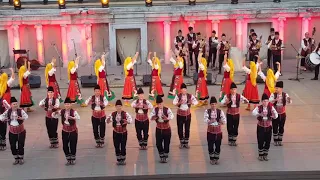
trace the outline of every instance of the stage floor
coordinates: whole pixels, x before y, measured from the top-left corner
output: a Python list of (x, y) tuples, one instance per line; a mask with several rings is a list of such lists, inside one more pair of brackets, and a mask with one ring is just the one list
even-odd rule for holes
[[(160, 164), (158, 154), (155, 144), (155, 123), (151, 122), (150, 129), (149, 147), (147, 151), (139, 151), (136, 138), (134, 124), (128, 125), (127, 166), (117, 166), (112, 140), (112, 128), (109, 123), (106, 132), (106, 147), (99, 149), (95, 148), (90, 117), (91, 111), (89, 107), (85, 108), (76, 107), (82, 117), (78, 124), (79, 134), (77, 157), (77, 164), (73, 166), (65, 166), (65, 158), (61, 147), (57, 149), (49, 149), (48, 139), (45, 126), (44, 111), (36, 106), (35, 111), (29, 114), (29, 119), (24, 123), (27, 130), (27, 137), (25, 151), (25, 157), (26, 163), (22, 166), (12, 166), (13, 158), (9, 149), (0, 153), (0, 179), (42, 179), (88, 177), (148, 175), (179, 174), (244, 172), (258, 172), (263, 171), (267, 172), (282, 171), (315, 171), (320, 170), (319, 164), (320, 160), (320, 92), (320, 81), (309, 81), (314, 76), (311, 72), (302, 74), (305, 79), (301, 82), (289, 81), (288, 78), (295, 76), (294, 61), (285, 60), (283, 71), (284, 75), (279, 78), (284, 81), (284, 90), (293, 98), (293, 104), (287, 106), (287, 119), (283, 147), (270, 146), (270, 160), (266, 162), (257, 161), (256, 119), (251, 116), (251, 112), (245, 110), (246, 105), (242, 105), (239, 132), (239, 144), (236, 148), (227, 145), (227, 136), (226, 127), (223, 127), (223, 140), (220, 165), (216, 166), (210, 165), (207, 148), (206, 133), (206, 125), (203, 121), (203, 113), (206, 107), (192, 108), (191, 138), (190, 142), (191, 148), (187, 150), (178, 148), (179, 143), (177, 132), (176, 120), (171, 121), (172, 133), (169, 162), (165, 164)], [(45, 96), (46, 90), (43, 83), (41, 89), (32, 89), (33, 99), (37, 104)], [(172, 73), (171, 69), (164, 71), (163, 81), (169, 84)], [(219, 86), (209, 86), (210, 95), (219, 96)], [(92, 95), (92, 88), (82, 88), (83, 97), (88, 97)], [(62, 87), (62, 95), (65, 96), (67, 89), (66, 79), (59, 83)], [(172, 105), (171, 100), (165, 98), (165, 104), (176, 113), (176, 109)], [(113, 88), (117, 97), (121, 98), (122, 88)], [(194, 94), (196, 86), (189, 86), (188, 91)], [(236, 73), (239, 81), (244, 79), (243, 73)], [(12, 90), (13, 95), (19, 97), (19, 90)], [(113, 111), (115, 107), (107, 107), (107, 113)], [(260, 94), (263, 90), (264, 84), (259, 84)], [(238, 92), (242, 91), (244, 85), (238, 85)], [(133, 108), (124, 108), (133, 115)], [(61, 138), (61, 128), (59, 124), (59, 138)], [(164, 92), (168, 93), (168, 87), (164, 87)], [(113, 77), (121, 77), (120, 72)], [(41, 70), (33, 73), (43, 74)], [(148, 89), (146, 86), (143, 90), (147, 93)]]

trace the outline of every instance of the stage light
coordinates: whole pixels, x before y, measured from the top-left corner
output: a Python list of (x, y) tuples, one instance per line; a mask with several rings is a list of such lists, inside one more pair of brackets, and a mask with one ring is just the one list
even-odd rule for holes
[(58, 0), (58, 3), (59, 9), (65, 9), (66, 8), (66, 4), (65, 0)]
[(21, 1), (19, 0), (13, 0), (14, 9), (17, 10), (21, 10)]
[(282, 2), (280, 1), (282, 0), (273, 0), (273, 2), (278, 3)]
[(102, 9), (103, 8), (108, 8), (109, 6), (109, 0), (101, 0)]
[(145, 0), (145, 3), (146, 7), (151, 7), (152, 5), (152, 0)]
[(231, 4), (238, 4), (238, 0), (231, 0)]
[(48, 0), (43, 0), (43, 4), (46, 5), (48, 4)]
[(189, 0), (189, 5), (196, 5), (196, 0)]

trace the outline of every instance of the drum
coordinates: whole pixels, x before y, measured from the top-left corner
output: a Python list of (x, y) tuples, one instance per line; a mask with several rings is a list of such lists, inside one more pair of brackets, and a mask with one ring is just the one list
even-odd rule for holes
[(305, 63), (308, 67), (313, 69), (314, 67), (315, 69), (315, 66), (320, 64), (320, 55), (315, 52), (312, 52), (312, 53), (308, 55), (305, 59)]

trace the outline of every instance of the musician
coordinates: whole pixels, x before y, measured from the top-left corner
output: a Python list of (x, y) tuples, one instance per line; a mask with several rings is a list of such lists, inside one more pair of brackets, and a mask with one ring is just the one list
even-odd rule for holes
[(253, 39), (253, 33), (255, 33), (255, 30), (254, 29), (250, 29), (249, 34), (249, 41), (250, 43)]
[[(6, 142), (7, 126), (7, 122), (1, 121), (0, 121), (0, 151), (2, 151), (6, 150)], [(3, 114), (6, 110), (10, 108), (10, 104), (5, 100), (6, 99), (0, 98), (0, 114)]]
[(232, 59), (228, 59), (227, 56), (229, 55), (225, 54), (224, 57), (224, 67), (223, 65), (224, 71), (224, 76), (222, 80), (220, 95), (219, 101), (221, 102), (225, 95), (230, 94), (230, 87), (233, 82), (234, 78), (234, 64)]
[(175, 60), (172, 56), (170, 59), (170, 61), (174, 66), (174, 72), (172, 77), (172, 81), (170, 87), (169, 93), (168, 94), (168, 98), (170, 99), (174, 99), (176, 95), (176, 94), (180, 93), (180, 89), (182, 83), (183, 84), (184, 79), (183, 78), (183, 74), (184, 62), (182, 57), (183, 55), (181, 51), (180, 53), (176, 55), (176, 59)]
[(315, 41), (314, 39), (310, 37), (309, 32), (307, 32), (305, 33), (305, 37), (306, 38), (302, 39), (301, 44), (301, 57), (302, 55), (300, 66), (301, 64), (301, 69), (305, 71), (306, 71), (305, 63), (305, 59), (310, 53), (314, 51), (315, 47)]
[(69, 85), (67, 95), (66, 97), (71, 99), (71, 103), (76, 103), (81, 105), (81, 107), (86, 107), (84, 100), (82, 99), (82, 95), (80, 89), (80, 87), (78, 81), (78, 76), (77, 71), (79, 63), (80, 57), (79, 55), (74, 61), (70, 61), (68, 64), (68, 73)]
[(175, 45), (175, 51), (174, 51), (177, 57), (178, 56), (180, 55), (182, 57), (184, 66), (183, 69), (183, 75), (186, 76), (187, 74), (186, 72), (187, 68), (186, 63), (186, 59), (188, 55), (188, 49), (186, 48), (181, 40), (177, 40), (177, 45)]
[(184, 46), (185, 40), (185, 39), (182, 35), (182, 31), (180, 30), (178, 30), (178, 36), (175, 37), (174, 42), (175, 47), (178, 43), (178, 41), (181, 41), (182, 42), (182, 46)]
[(192, 46), (193, 46), (195, 40), (196, 42), (196, 35), (193, 31), (193, 27), (190, 27), (188, 28), (189, 32), (187, 35), (187, 41), (186, 41), (188, 45), (189, 54), (190, 66), (193, 66), (193, 55), (194, 51)]
[(250, 61), (255, 61), (253, 62), (257, 63), (257, 58), (255, 58), (255, 56), (260, 54), (259, 53), (261, 47), (261, 43), (257, 38), (257, 34), (253, 32), (251, 35), (251, 39), (248, 44), (249, 58)]
[(96, 142), (96, 148), (102, 148), (104, 145), (104, 141), (106, 126), (105, 122), (106, 120), (105, 109), (108, 104), (108, 100), (107, 99), (101, 92), (101, 87), (97, 84), (94, 88), (94, 95), (89, 97), (85, 102), (86, 105), (91, 105), (92, 113), (91, 119), (93, 131), (94, 138)]
[(196, 62), (196, 71), (197, 73), (199, 68), (198, 57), (199, 53), (201, 52), (204, 54), (201, 56), (205, 57), (205, 51), (206, 53), (205, 44), (205, 40), (201, 38), (201, 34), (199, 31), (197, 34), (197, 37), (196, 41), (194, 41), (193, 47), (194, 51), (193, 49), (195, 56), (196, 60), (195, 64)]
[(268, 95), (264, 94), (263, 95), (261, 101), (262, 101), (262, 105), (260, 105), (253, 110), (252, 115), (257, 117), (258, 122), (257, 125), (257, 130), (258, 150), (259, 155), (258, 159), (261, 161), (268, 161), (268, 151), (269, 151), (272, 134), (272, 119), (276, 119), (278, 116), (278, 114), (276, 110), (273, 106), (269, 101), (269, 99)]
[[(280, 75), (280, 72), (281, 68), (280, 63), (277, 62), (278, 69), (277, 67), (277, 69), (278, 71), (274, 74), (273, 70), (270, 68), (268, 68), (267, 72), (267, 76), (262, 72), (261, 67), (261, 62), (259, 65), (259, 70), (258, 74), (262, 79), (265, 83), (264, 92), (264, 94), (267, 94), (269, 98), (271, 95), (271, 94), (275, 92), (275, 84), (277, 81)], [(260, 62), (260, 59), (257, 61)]]
[(0, 115), (0, 121), (4, 122), (8, 122), (9, 128), (9, 138), (10, 146), (12, 154), (13, 155), (15, 160), (13, 164), (14, 165), (20, 164), (20, 165), (24, 164), (24, 150), (26, 134), (26, 131), (24, 127), (24, 121), (28, 119), (28, 116), (26, 112), (22, 109), (18, 107), (18, 103), (15, 97), (11, 97), (11, 107), (4, 112), (4, 113)]
[(8, 74), (4, 72), (5, 73), (2, 73), (0, 77), (1, 81), (0, 84), (0, 97), (8, 102), (8, 104), (12, 103), (10, 102), (11, 96), (11, 92), (10, 90), (15, 78), (15, 74), (12, 67), (11, 69), (10, 67), (11, 75), (11, 76), (9, 80), (8, 79)]
[(70, 98), (68, 97), (64, 100), (64, 104), (65, 108), (58, 111), (56, 111), (52, 113), (52, 117), (57, 118), (61, 117), (62, 128), (62, 132), (63, 150), (67, 161), (66, 166), (73, 165), (75, 165), (76, 161), (76, 157), (78, 138), (78, 132), (77, 123), (80, 119), (80, 117), (78, 113), (72, 108), (72, 104), (73, 104)]
[(54, 58), (52, 58), (52, 61), (46, 65), (45, 72), (45, 76), (47, 87), (51, 86), (54, 90), (54, 98), (60, 99), (58, 100), (61, 102), (62, 102), (61, 95), (58, 83), (56, 80), (55, 74), (56, 70), (56, 59)]
[(160, 78), (161, 70), (161, 63), (159, 59), (156, 55), (156, 52), (154, 52), (154, 56), (151, 60), (151, 52), (149, 52), (148, 58), (148, 62), (152, 69), (151, 75), (152, 79), (149, 90), (149, 99), (155, 101), (157, 97), (158, 96), (162, 97), (164, 96), (162, 88), (162, 83)]
[(50, 85), (47, 89), (47, 97), (40, 101), (39, 106), (45, 110), (46, 112), (46, 118), (45, 116), (47, 132), (49, 138), (50, 144), (50, 148), (58, 148), (59, 144), (58, 137), (57, 128), (58, 130), (58, 118), (54, 118), (52, 117), (52, 113), (56, 111), (59, 107), (60, 103), (58, 98), (54, 96), (54, 88), (51, 86)]
[[(319, 64), (315, 66), (315, 77), (310, 80), (318, 80), (319, 70), (320, 64)], [(320, 57), (320, 43), (319, 43), (315, 51), (313, 52), (316, 52)]]
[(106, 64), (105, 59), (106, 54), (104, 52), (101, 57), (101, 59), (98, 59), (96, 60), (94, 65), (95, 73), (97, 77), (97, 85), (99, 85), (101, 93), (101, 95), (105, 96), (108, 101), (112, 101), (115, 97), (115, 93), (110, 90), (106, 74), (105, 67)]
[(204, 115), (204, 121), (207, 125), (208, 123), (207, 132), (208, 152), (209, 152), (210, 162), (212, 165), (217, 164), (220, 156), (222, 137), (221, 125), (226, 124), (226, 119), (225, 115), (223, 111), (217, 108), (217, 101), (216, 99), (213, 95), (210, 100), (210, 109), (206, 109)]
[(217, 48), (219, 51), (219, 74), (221, 74), (222, 65), (224, 61), (224, 57), (226, 53), (227, 55), (228, 56), (231, 45), (230, 45), (229, 41), (226, 40), (226, 35), (223, 33), (221, 37), (221, 39), (220, 43), (219, 43)]
[[(33, 110), (29, 107), (31, 107), (35, 104), (33, 104), (32, 95), (30, 88), (29, 82), (30, 68), (30, 62), (27, 63), (27, 61), (25, 58), (25, 64), (20, 67), (19, 72), (19, 82), (21, 90), (20, 103), (20, 107), (23, 108), (27, 108), (27, 112), (32, 112)], [(28, 63), (28, 67), (27, 65)]]
[(268, 48), (270, 48), (272, 52), (273, 60), (273, 67), (275, 72), (277, 72), (278, 71), (277, 67), (277, 63), (278, 61), (281, 65), (281, 51), (284, 49), (283, 42), (279, 37), (279, 32), (275, 32), (275, 38), (268, 44)]
[(217, 47), (219, 43), (218, 38), (217, 36), (216, 38), (216, 31), (214, 30), (213, 29), (211, 37), (209, 37), (209, 55), (207, 67), (209, 67), (210, 63), (212, 63), (211, 66), (211, 68), (215, 68), (215, 65), (217, 53)]
[(198, 78), (197, 83), (195, 96), (199, 102), (198, 105), (198, 106), (207, 105), (208, 103), (209, 96), (207, 84), (206, 79), (207, 81), (207, 62), (205, 58), (201, 56), (204, 54), (201, 51), (198, 56), (199, 70), (198, 74)]
[(124, 64), (124, 69), (125, 79), (123, 91), (122, 98), (125, 102), (125, 106), (130, 106), (129, 101), (130, 100), (137, 96), (136, 84), (134, 76), (134, 65), (136, 64), (139, 53), (140, 52), (136, 52), (135, 56), (133, 58), (129, 57), (126, 58)]
[[(191, 105), (195, 105), (199, 104), (195, 97), (191, 94), (187, 93), (187, 87), (184, 83), (182, 84), (181, 85), (181, 93), (177, 94), (174, 100), (173, 101), (173, 105), (177, 106), (178, 107), (177, 114), (177, 119), (178, 133), (180, 141), (180, 149), (185, 148), (189, 149), (189, 142), (190, 130), (191, 118), (191, 114), (190, 109)], [(184, 125), (185, 132), (183, 132), (183, 127)]]
[[(275, 30), (276, 29), (272, 28), (270, 30), (270, 35), (268, 37), (267, 41), (264, 43), (268, 46), (270, 42), (274, 39), (275, 35)], [(268, 48), (267, 57), (267, 64), (270, 69), (271, 67), (271, 62), (272, 52), (270, 48)]]

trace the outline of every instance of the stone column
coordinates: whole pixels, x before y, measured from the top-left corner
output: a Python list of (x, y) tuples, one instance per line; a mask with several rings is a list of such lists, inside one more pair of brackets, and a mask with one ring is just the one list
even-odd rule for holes
[(211, 25), (212, 29), (211, 27), (210, 37), (213, 30), (217, 31), (216, 32), (216, 35), (218, 38), (219, 34), (219, 25), (220, 21), (218, 20), (213, 20), (211, 21)]
[(67, 25), (63, 24), (59, 26), (61, 27), (61, 35), (62, 49), (62, 53), (63, 67), (67, 67), (68, 65), (68, 50), (67, 35)]
[(193, 27), (194, 30), (195, 21), (189, 21), (188, 23), (188, 27)]
[(85, 30), (86, 44), (86, 48), (88, 64), (90, 64), (90, 63), (92, 59), (92, 33), (91, 28), (92, 24), (88, 23), (87, 23), (83, 26), (85, 26)]
[(243, 35), (242, 31), (242, 27), (243, 17), (240, 17), (236, 19), (236, 47), (240, 49), (241, 51), (242, 49), (243, 40), (242, 33)]
[[(19, 50), (20, 48), (20, 40), (19, 29), (19, 25), (15, 25), (17, 24), (11, 26), (12, 30), (13, 38), (13, 47), (15, 50)], [(15, 61), (20, 57), (17, 53), (15, 56), (14, 54), (15, 60)]]
[(165, 64), (170, 64), (170, 59), (171, 43), (170, 26), (171, 22), (169, 21), (165, 21), (163, 22), (164, 26), (164, 48), (165, 60)]
[(40, 64), (45, 64), (44, 58), (44, 54), (43, 37), (43, 32), (42, 25), (40, 24), (38, 24), (34, 26), (36, 30), (37, 47), (37, 52), (38, 60)]
[(311, 33), (309, 31), (309, 23), (311, 19), (310, 17), (303, 17), (302, 20), (302, 37), (301, 35), (302, 39), (301, 37), (302, 40), (305, 36), (305, 33), (308, 32), (309, 32), (311, 36)]
[(284, 21), (287, 19), (284, 17), (279, 17), (278, 20), (279, 23), (278, 24), (279, 38), (282, 40), (284, 40)]

